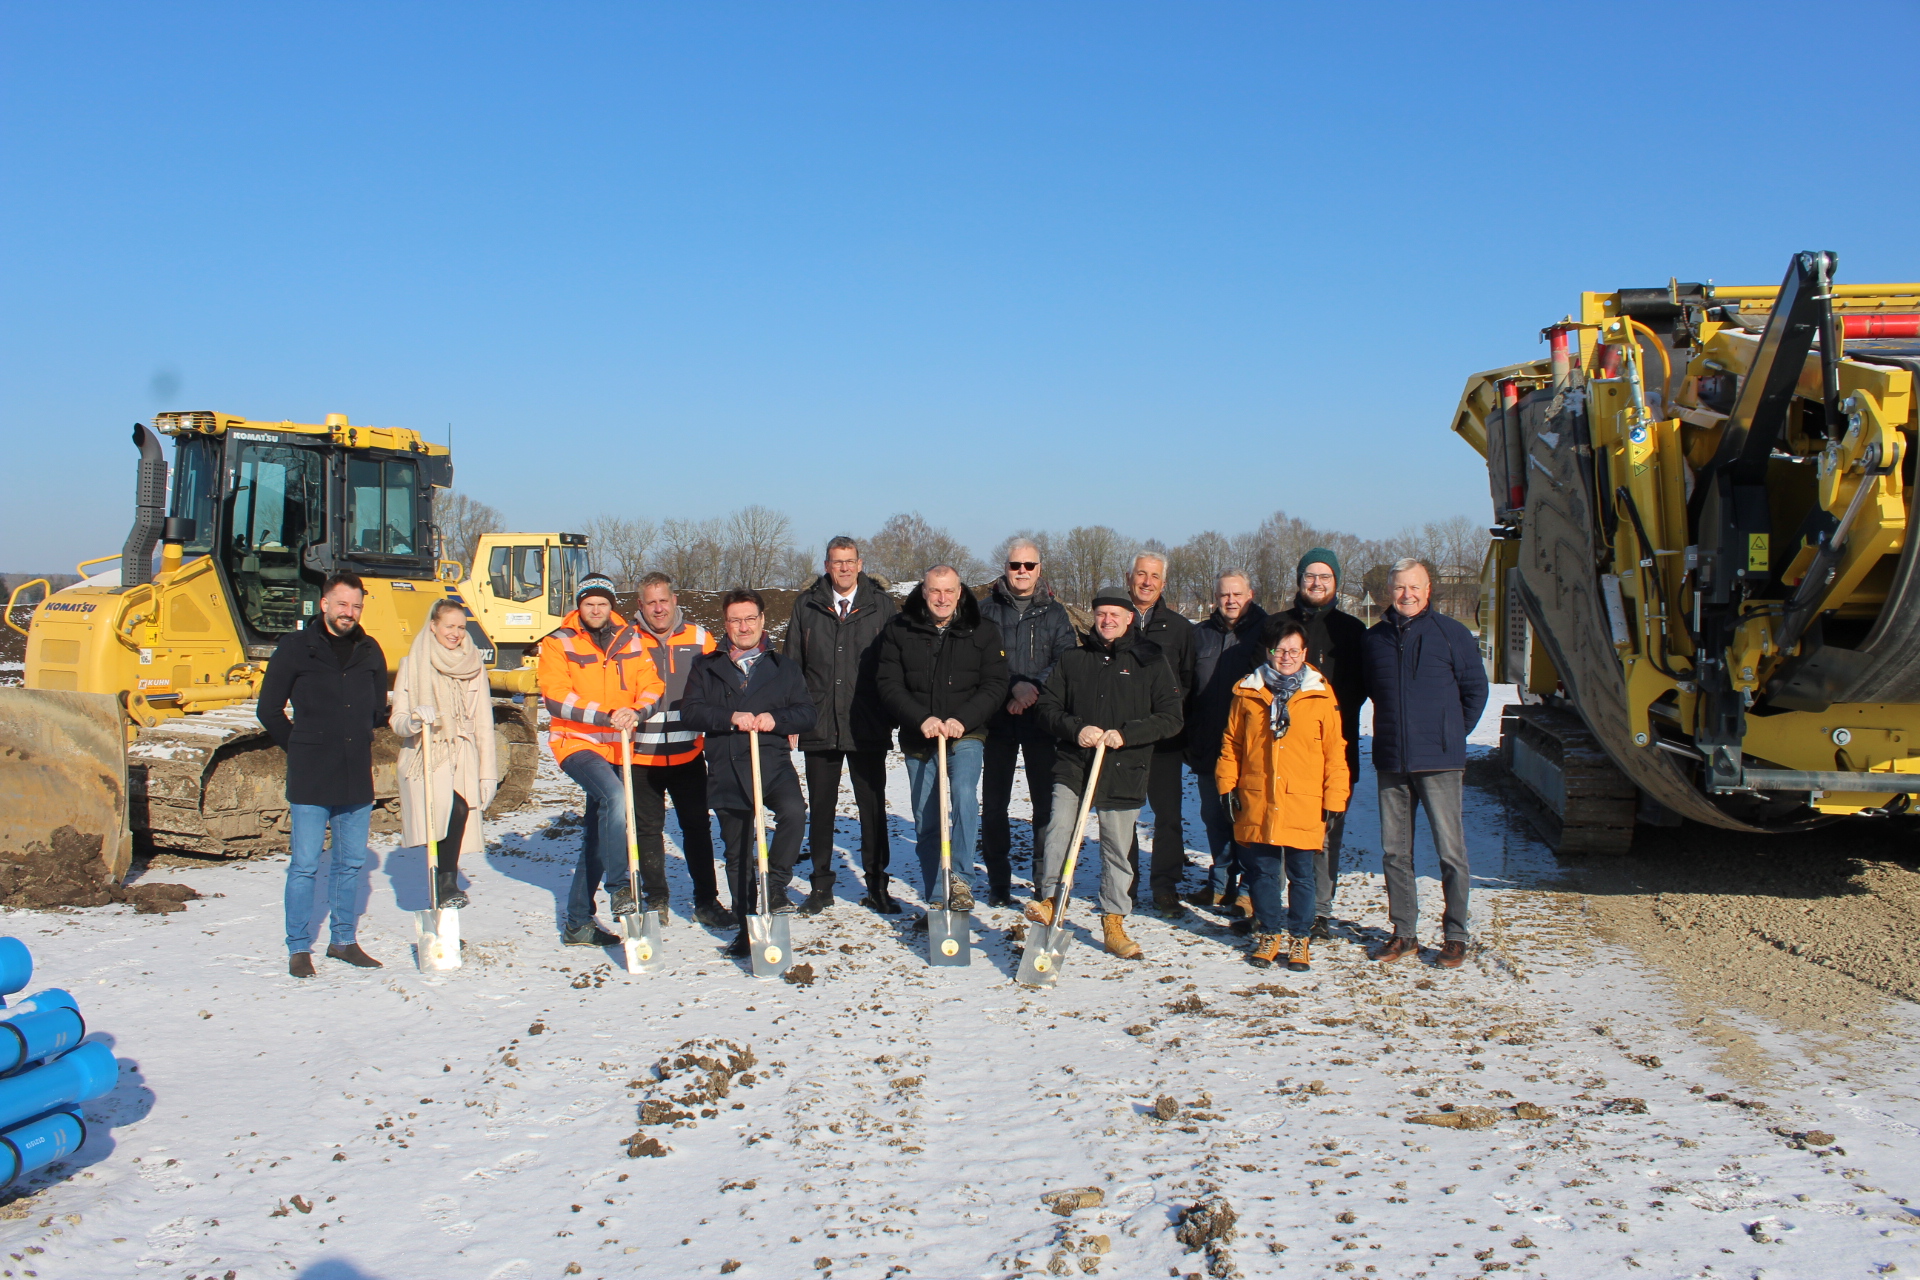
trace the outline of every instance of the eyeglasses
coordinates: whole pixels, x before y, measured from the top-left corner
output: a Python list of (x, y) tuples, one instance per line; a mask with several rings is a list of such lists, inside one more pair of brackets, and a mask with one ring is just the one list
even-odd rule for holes
[(1010, 571), (1030, 571), (1037, 570), (1040, 566), (1040, 561), (1007, 561), (1006, 568)]
[(825, 562), (828, 568), (849, 568), (857, 565), (861, 562), (855, 558), (850, 558), (846, 559), (829, 559)]
[(1302, 576), (1303, 583), (1332, 583), (1336, 581), (1334, 575), (1327, 573), (1310, 573)]

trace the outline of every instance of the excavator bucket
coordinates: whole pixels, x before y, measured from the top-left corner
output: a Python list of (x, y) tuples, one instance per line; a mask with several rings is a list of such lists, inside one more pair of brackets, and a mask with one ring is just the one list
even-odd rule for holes
[(0, 902), (23, 906), (106, 902), (108, 886), (119, 882), (129, 868), (132, 850), (128, 819), (125, 719), (116, 698), (103, 694), (13, 688), (0, 690)]

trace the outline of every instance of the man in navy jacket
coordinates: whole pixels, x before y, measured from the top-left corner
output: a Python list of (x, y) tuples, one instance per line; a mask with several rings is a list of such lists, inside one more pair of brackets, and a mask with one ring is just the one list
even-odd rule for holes
[(1431, 578), (1420, 561), (1405, 558), (1393, 564), (1390, 579), (1391, 605), (1366, 635), (1363, 652), (1367, 689), (1374, 705), (1373, 759), (1377, 777), (1384, 869), (1393, 936), (1372, 956), (1383, 964), (1417, 954), (1417, 890), (1412, 858), (1415, 805), (1424, 806), (1440, 860), (1445, 907), (1440, 966), (1454, 968), (1463, 963), (1467, 943), (1470, 874), (1464, 837), (1462, 800), (1466, 740), (1488, 702), (1488, 681), (1475, 639), (1463, 624), (1430, 608)]

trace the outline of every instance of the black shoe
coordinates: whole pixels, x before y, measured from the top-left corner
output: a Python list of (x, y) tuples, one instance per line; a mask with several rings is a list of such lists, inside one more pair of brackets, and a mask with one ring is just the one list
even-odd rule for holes
[(630, 914), (634, 911), (635, 897), (630, 886), (622, 885), (611, 893), (610, 915), (616, 918)]
[(456, 869), (441, 868), (435, 872), (435, 895), (436, 905), (442, 907), (454, 907), (465, 905), (464, 902), (456, 904), (450, 900), (458, 893), (458, 873)]
[(1009, 890), (997, 890), (991, 890), (987, 905), (994, 909), (1013, 908), (1018, 905)]
[(834, 893), (831, 885), (813, 887), (805, 901), (798, 909), (798, 913), (804, 916), (815, 916), (823, 914), (831, 908), (834, 902)]
[(438, 905), (442, 909), (461, 909), (470, 906), (470, 900), (465, 891), (456, 888), (440, 896)]
[(975, 901), (969, 885), (962, 881), (954, 880), (950, 886), (946, 907), (948, 911), (970, 912), (974, 909)]
[(356, 942), (342, 946), (338, 945), (330, 945), (326, 952), (328, 957), (340, 960), (356, 967), (367, 968), (376, 968), (383, 967), (382, 963), (369, 956)]
[(920, 933), (928, 931), (929, 927), (929, 917), (923, 914), (915, 919), (911, 927), (913, 932)]
[(888, 915), (899, 914), (902, 909), (885, 888), (875, 891), (871, 889), (861, 903), (878, 914)]
[(791, 915), (796, 913), (796, 905), (782, 893), (769, 902), (769, 915), (774, 916)]
[(743, 931), (738, 933), (729, 945), (726, 951), (726, 955), (735, 959), (746, 958), (749, 954), (750, 946), (747, 934)]
[(1315, 940), (1329, 940), (1331, 936), (1329, 925), (1329, 918), (1325, 916), (1317, 916), (1309, 932), (1308, 937)]
[(563, 932), (562, 939), (567, 946), (578, 946), (606, 947), (622, 942), (621, 938), (600, 928), (596, 922), (590, 921), (579, 926), (567, 929)]
[(696, 903), (693, 913), (693, 918), (696, 923), (713, 928), (738, 928), (738, 921), (734, 914), (715, 899)]
[(644, 911), (658, 915), (662, 928), (670, 921), (670, 900), (665, 894), (658, 897), (652, 897), (644, 899)]
[(1153, 895), (1153, 912), (1165, 919), (1178, 919), (1184, 912), (1177, 893), (1169, 890), (1156, 890)]
[(1230, 922), (1228, 926), (1231, 933), (1242, 936), (1251, 935), (1254, 931), (1254, 920), (1249, 917), (1243, 917)]
[(290, 954), (288, 968), (290, 976), (297, 978), (310, 978), (316, 975), (310, 952), (299, 952)]

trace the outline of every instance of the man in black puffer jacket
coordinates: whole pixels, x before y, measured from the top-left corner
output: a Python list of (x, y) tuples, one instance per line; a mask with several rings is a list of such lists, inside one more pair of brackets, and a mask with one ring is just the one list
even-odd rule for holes
[(899, 727), (900, 746), (906, 757), (925, 901), (930, 908), (940, 905), (939, 853), (941, 841), (936, 740), (946, 739), (952, 823), (952, 885), (945, 909), (971, 911), (979, 780), (986, 723), (1007, 697), (1007, 662), (998, 627), (982, 617), (977, 601), (951, 565), (929, 568), (896, 617), (882, 630), (876, 679), (884, 708)]
[[(1295, 567), (1298, 590), (1294, 606), (1283, 613), (1302, 625), (1308, 636), (1307, 661), (1332, 687), (1339, 706), (1350, 778), (1357, 787), (1359, 778), (1359, 717), (1368, 689), (1363, 652), (1367, 624), (1338, 608), (1339, 560), (1333, 551), (1316, 547), (1302, 556)], [(1316, 858), (1316, 917), (1310, 936), (1322, 939), (1329, 937), (1328, 921), (1336, 893), (1346, 811), (1329, 814), (1324, 846)]]
[(1034, 709), (1058, 742), (1052, 814), (1035, 900), (1026, 909), (1029, 918), (1043, 924), (1053, 923), (1052, 907), (1073, 838), (1096, 746), (1107, 747), (1091, 803), (1098, 809), (1102, 870), (1099, 900), (1104, 940), (1109, 952), (1122, 959), (1139, 959), (1142, 951), (1125, 933), (1124, 922), (1131, 910), (1133, 873), (1131, 848), (1138, 812), (1147, 795), (1156, 745), (1179, 735), (1182, 725), (1181, 697), (1173, 672), (1155, 643), (1140, 636), (1134, 626), (1133, 601), (1111, 588), (1093, 600), (1094, 629), (1081, 646), (1062, 657)]
[(728, 641), (695, 661), (680, 708), (682, 723), (706, 735), (710, 801), (721, 824), (733, 908), (741, 927), (728, 952), (737, 958), (747, 955), (746, 915), (758, 913), (757, 834), (753, 829), (753, 733), (757, 732), (763, 803), (776, 817), (765, 890), (770, 913), (779, 914), (794, 910), (786, 892), (799, 854), (806, 809), (785, 737), (812, 731), (818, 714), (798, 665), (774, 653), (764, 634), (765, 604), (757, 591), (733, 590), (721, 599)]
[(1232, 906), (1241, 894), (1237, 851), (1232, 837), (1233, 823), (1213, 783), (1235, 683), (1253, 671), (1266, 658), (1259, 640), (1266, 613), (1254, 600), (1248, 575), (1231, 569), (1216, 578), (1216, 607), (1210, 617), (1194, 627), (1194, 684), (1186, 727), (1186, 760), (1198, 780), (1200, 812), (1213, 860), (1207, 884), (1190, 899), (1201, 906)]
[(891, 745), (891, 727), (881, 704), (876, 680), (879, 632), (899, 611), (891, 596), (867, 575), (855, 540), (841, 535), (828, 542), (824, 573), (797, 600), (782, 652), (800, 666), (819, 714), (814, 728), (800, 738), (810, 802), (811, 893), (800, 912), (814, 915), (831, 905), (834, 876), (832, 862), (842, 761), (847, 765), (861, 829), (861, 853), (867, 905), (882, 913), (898, 912), (889, 892), (890, 847), (885, 810), (886, 755)]
[[(1184, 733), (1178, 733), (1156, 742), (1146, 796), (1155, 813), (1149, 879), (1154, 911), (1171, 919), (1181, 913), (1178, 890), (1187, 859), (1182, 811), (1183, 793)], [(1167, 567), (1165, 557), (1152, 551), (1136, 556), (1129, 576), (1128, 593), (1141, 637), (1155, 644), (1171, 669), (1182, 704), (1183, 717), (1194, 683), (1194, 625), (1162, 598)], [(1133, 890), (1137, 902), (1139, 895), (1139, 849), (1136, 835), (1132, 858), (1135, 875)]]
[(1009, 687), (1007, 700), (990, 721), (984, 751), (982, 818), (982, 854), (989, 882), (990, 906), (1012, 906), (1011, 827), (1008, 811), (1016, 765), (1024, 752), (1032, 810), (1032, 853), (1038, 864), (1051, 811), (1054, 741), (1031, 711), (1059, 659), (1079, 642), (1068, 612), (1042, 580), (1040, 551), (1032, 542), (1016, 542), (1008, 548), (1005, 573), (979, 602), (982, 613), (999, 628), (1008, 657)]

